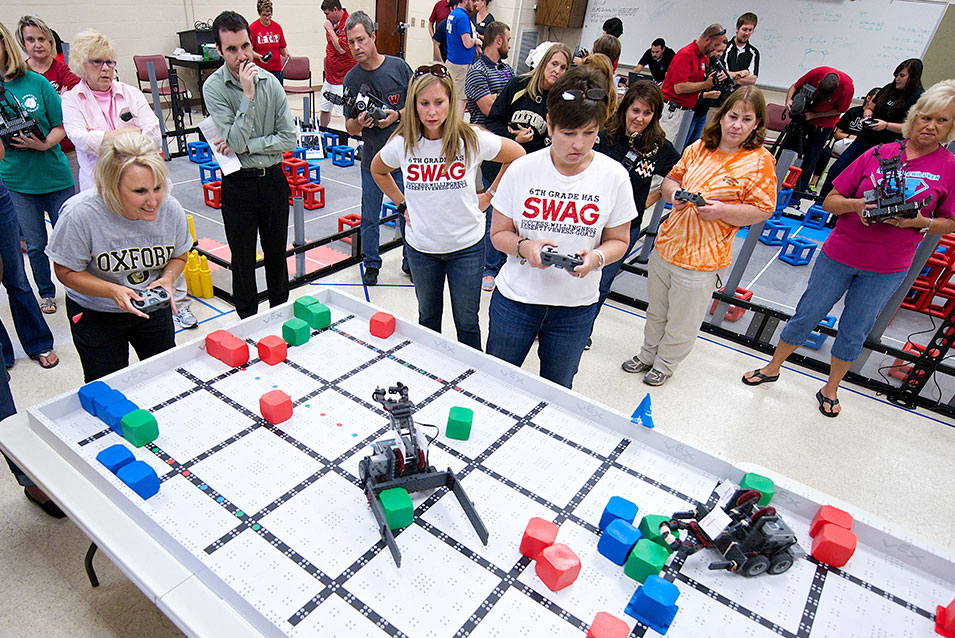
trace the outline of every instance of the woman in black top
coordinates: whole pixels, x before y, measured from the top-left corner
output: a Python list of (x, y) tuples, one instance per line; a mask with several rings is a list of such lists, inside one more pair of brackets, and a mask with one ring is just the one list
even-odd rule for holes
[(857, 158), (867, 150), (880, 144), (902, 139), (901, 128), (908, 112), (924, 91), (921, 81), (923, 65), (921, 60), (913, 58), (901, 62), (894, 72), (894, 80), (883, 87), (876, 96), (871, 110), (864, 111), (863, 127), (853, 144), (846, 148), (830, 169), (822, 189), (819, 194), (820, 201), (831, 191), (834, 179)]
[(482, 44), (485, 30), (488, 25), (495, 20), (494, 16), (489, 12), (488, 6), (492, 0), (473, 0), (474, 13), (471, 17)]
[(631, 222), (629, 244), (624, 257), (617, 261), (606, 265), (602, 270), (599, 292), (598, 312), (609, 293), (612, 282), (621, 267), (626, 256), (630, 254), (639, 236), (645, 209), (659, 200), (661, 191), (657, 187), (651, 194), (651, 183), (655, 176), (665, 177), (681, 157), (667, 138), (659, 123), (664, 103), (661, 90), (654, 82), (642, 80), (633, 83), (627, 90), (607, 128), (600, 133), (595, 149), (618, 161), (628, 170), (638, 215)]

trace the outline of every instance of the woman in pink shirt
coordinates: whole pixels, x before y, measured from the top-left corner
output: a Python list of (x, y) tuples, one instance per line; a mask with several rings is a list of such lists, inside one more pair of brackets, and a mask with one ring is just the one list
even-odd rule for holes
[(70, 66), (83, 80), (62, 96), (64, 126), (68, 137), (75, 144), (79, 168), (79, 189), (84, 190), (94, 187), (93, 170), (100, 147), (104, 140), (124, 132), (140, 132), (148, 137), (159, 147), (161, 142), (159, 121), (143, 94), (136, 88), (114, 79), (116, 63), (113, 44), (104, 36), (92, 31), (84, 31), (75, 37), (71, 46)]

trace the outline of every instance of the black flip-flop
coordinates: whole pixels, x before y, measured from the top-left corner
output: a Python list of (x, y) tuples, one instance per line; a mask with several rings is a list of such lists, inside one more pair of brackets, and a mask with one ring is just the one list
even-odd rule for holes
[[(30, 357), (30, 358), (38, 362), (42, 369), (50, 369), (57, 366), (59, 362), (59, 358), (53, 350), (49, 350)], [(55, 362), (49, 363), (50, 354), (57, 357)]]
[[(839, 404), (839, 399), (831, 399), (822, 395), (821, 390), (816, 392), (816, 398), (819, 405), (818, 406), (819, 411), (826, 417), (833, 418), (839, 416), (840, 412), (833, 412), (832, 409)], [(828, 412), (826, 409), (827, 406)]]
[(750, 386), (756, 386), (765, 383), (769, 383), (777, 381), (779, 377), (779, 374), (771, 376), (763, 374), (759, 368), (753, 372), (750, 379), (748, 379), (744, 376), (741, 378), (743, 383)]
[(57, 505), (52, 499), (48, 499), (45, 503), (42, 503), (31, 495), (28, 490), (24, 487), (24, 493), (27, 499), (38, 506), (48, 515), (54, 518), (61, 519), (66, 517), (66, 515)]

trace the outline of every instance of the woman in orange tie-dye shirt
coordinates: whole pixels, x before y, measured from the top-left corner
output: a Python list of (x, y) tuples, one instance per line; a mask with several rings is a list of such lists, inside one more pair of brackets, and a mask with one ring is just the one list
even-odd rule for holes
[[(775, 207), (777, 185), (774, 159), (764, 147), (766, 111), (765, 100), (759, 89), (751, 86), (740, 88), (730, 96), (706, 124), (701, 139), (689, 147), (664, 181), (662, 189), (664, 199), (674, 207), (662, 227), (649, 261), (648, 284), (648, 306), (643, 347), (637, 355), (622, 364), (625, 371), (633, 373), (645, 372), (643, 382), (654, 387), (664, 384), (679, 364), (691, 351), (720, 272), (731, 263), (733, 239), (739, 227), (757, 223), (770, 217)], [(674, 199), (674, 195), (679, 189), (703, 195), (705, 206)]]

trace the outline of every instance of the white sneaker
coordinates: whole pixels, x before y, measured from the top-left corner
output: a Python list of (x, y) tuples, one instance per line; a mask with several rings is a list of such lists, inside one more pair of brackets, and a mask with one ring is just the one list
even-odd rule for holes
[(187, 329), (197, 328), (198, 324), (198, 321), (188, 306), (182, 306), (174, 316), (174, 319), (182, 328)]

